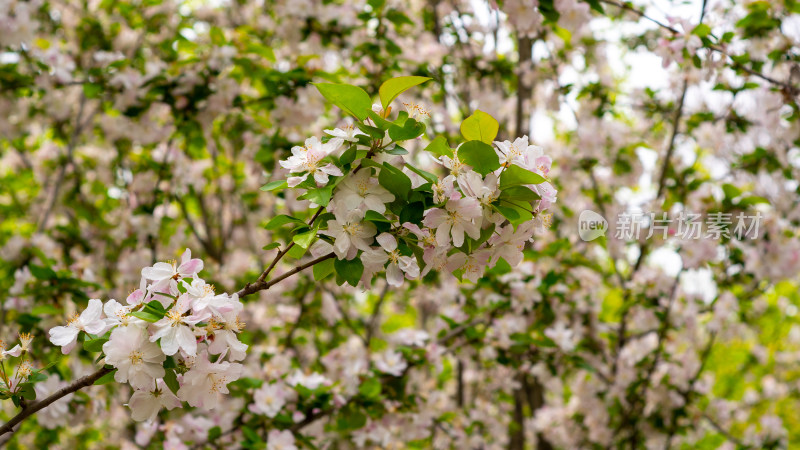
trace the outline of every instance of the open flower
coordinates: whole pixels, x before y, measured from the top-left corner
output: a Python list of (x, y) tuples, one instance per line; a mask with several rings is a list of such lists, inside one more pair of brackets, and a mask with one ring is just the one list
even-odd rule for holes
[(382, 214), (386, 211), (385, 204), (395, 200), (394, 195), (380, 185), (375, 177), (372, 176), (371, 169), (366, 169), (349, 176), (340, 183), (336, 192), (333, 198), (337, 208), (343, 208), (347, 211), (357, 209), (372, 210)]
[(358, 142), (357, 135), (366, 135), (353, 125), (349, 124), (340, 128), (336, 128), (332, 130), (328, 129), (324, 130), (325, 133), (346, 142)]
[(452, 175), (448, 175), (437, 183), (432, 185), (434, 202), (438, 204), (446, 201), (451, 198), (459, 198), (460, 194), (454, 189), (454, 183), (456, 178)]
[(328, 229), (320, 231), (320, 234), (324, 234), (334, 238), (333, 251), (339, 259), (353, 259), (356, 255), (358, 250), (369, 250), (370, 245), (377, 230), (373, 223), (362, 221), (365, 212), (358, 210), (354, 210), (347, 212), (336, 210), (334, 214), (336, 219), (327, 221)]
[(284, 430), (282, 431), (273, 429), (269, 432), (267, 442), (267, 450), (297, 450), (297, 446), (295, 444), (295, 438), (293, 434), (290, 430)]
[(515, 139), (513, 142), (507, 140), (502, 142), (495, 141), (496, 148), (496, 152), (500, 159), (501, 165), (504, 167), (514, 164), (529, 169), (530, 165), (535, 161), (537, 157), (542, 156), (543, 151), (541, 147), (529, 144), (529, 139), (527, 135)]
[(142, 389), (136, 390), (129, 400), (128, 405), (131, 409), (131, 417), (136, 421), (152, 421), (164, 406), (169, 410), (181, 406), (181, 402), (169, 389), (166, 385), (163, 380), (159, 380), (149, 389)]
[(30, 351), (30, 345), (34, 337), (29, 333), (19, 333), (20, 345), (19, 343), (9, 350), (4, 350), (3, 347), (2, 341), (0, 341), (0, 362), (4, 358), (1, 356), (8, 356), (19, 357), (23, 353)]
[(305, 173), (301, 176), (289, 177), (287, 183), (289, 187), (294, 187), (306, 180), (310, 173), (313, 177), (318, 184), (323, 185), (327, 183), (330, 175), (337, 176), (343, 176), (341, 169), (330, 163), (321, 167), (321, 161), (327, 156), (336, 150), (342, 143), (342, 139), (333, 139), (327, 143), (323, 143), (316, 137), (311, 137), (305, 140), (304, 147), (296, 146), (291, 149), (292, 155), (286, 160), (278, 161), (283, 168), (289, 169), (290, 173)]
[(401, 376), (408, 366), (408, 365), (401, 353), (393, 350), (387, 350), (382, 353), (376, 355), (374, 358), (375, 367), (380, 371), (397, 377)]
[(482, 216), (482, 209), (480, 204), (476, 199), (468, 197), (456, 200), (452, 199), (447, 202), (444, 209), (437, 208), (425, 210), (423, 224), (428, 227), (436, 229), (436, 242), (440, 245), (449, 245), (451, 234), (454, 247), (459, 247), (464, 244), (464, 233), (477, 240), (480, 236), (480, 223)]
[(282, 409), (286, 402), (286, 399), (290, 393), (280, 382), (273, 384), (265, 384), (254, 392), (253, 397), (254, 403), (249, 405), (248, 409), (255, 414), (263, 414), (270, 418), (274, 418)]
[(186, 294), (192, 298), (191, 304), (194, 315), (201, 316), (205, 314), (210, 314), (216, 317), (222, 317), (223, 313), (235, 309), (238, 302), (238, 295), (229, 296), (228, 293), (216, 294), (214, 286), (199, 278), (192, 279), (192, 284), (183, 281), (183, 286), (186, 290)]
[(443, 165), (450, 170), (450, 175), (457, 178), (473, 168), (468, 165), (461, 162), (458, 156), (458, 148), (456, 148), (452, 157), (442, 155), (438, 161)]
[(184, 383), (178, 391), (178, 397), (182, 400), (187, 401), (191, 406), (203, 408), (209, 410), (216, 408), (219, 404), (221, 395), (228, 393), (227, 384), (240, 378), (244, 367), (240, 364), (226, 361), (213, 363), (208, 360), (207, 354), (203, 353), (196, 358), (195, 364), (183, 377)]
[(498, 176), (490, 172), (484, 179), (478, 172), (469, 171), (458, 178), (458, 184), (465, 196), (476, 199), (480, 204), (482, 208), (484, 218), (488, 221), (497, 224), (501, 223), (506, 220), (501, 214), (497, 213), (491, 205), (500, 196), (500, 191), (498, 188)]
[(189, 310), (191, 306), (191, 299), (184, 293), (176, 302), (163, 318), (153, 324), (157, 330), (150, 338), (151, 343), (161, 338), (160, 344), (163, 351), (166, 355), (174, 355), (181, 348), (188, 356), (196, 356), (197, 342), (194, 334), (190, 326), (199, 322), (204, 318), (196, 316), (189, 316), (185, 315)]
[(418, 278), (420, 271), (415, 256), (405, 256), (400, 254), (395, 237), (388, 233), (382, 233), (375, 239), (381, 245), (381, 250), (372, 248), (364, 252), (362, 257), (365, 268), (365, 272), (375, 272), (383, 268), (387, 261), (390, 262), (386, 268), (387, 281), (390, 285), (397, 286), (402, 286), (404, 276), (410, 279)]
[(222, 357), (229, 353), (231, 361), (239, 361), (245, 358), (248, 346), (238, 340), (237, 335), (244, 327), (245, 324), (241, 321), (239, 315), (243, 309), (243, 305), (236, 301), (235, 308), (224, 312), (220, 317), (212, 318), (209, 324), (212, 335), (210, 336), (211, 342), (208, 348), (209, 354), (218, 354)]
[(186, 249), (182, 256), (180, 266), (173, 262), (159, 262), (150, 267), (142, 269), (142, 277), (153, 282), (150, 287), (150, 292), (162, 292), (174, 295), (178, 295), (177, 280), (184, 277), (193, 277), (203, 269), (203, 261), (196, 258), (192, 260), (190, 249)]
[(523, 259), (523, 250), (525, 245), (531, 238), (533, 234), (535, 225), (534, 221), (529, 221), (522, 224), (515, 230), (510, 224), (498, 230), (498, 233), (493, 235), (488, 242), (493, 250), (490, 263), (493, 267), (501, 257), (512, 267), (517, 266)]
[(117, 326), (126, 327), (129, 325), (135, 325), (144, 328), (147, 324), (142, 320), (130, 315), (132, 308), (121, 304), (114, 299), (110, 299), (104, 306), (103, 309), (106, 317), (105, 321), (109, 329)]
[(295, 370), (290, 376), (286, 378), (286, 383), (292, 386), (301, 385), (311, 390), (315, 390), (321, 386), (332, 384), (324, 375), (315, 372), (307, 375), (299, 370)]
[(128, 382), (136, 389), (148, 389), (154, 386), (155, 379), (163, 377), (165, 373), (162, 362), (167, 358), (157, 344), (148, 341), (146, 329), (136, 327), (117, 327), (111, 334), (109, 341), (103, 344), (103, 351), (106, 356), (106, 362), (118, 369), (113, 377), (118, 382), (123, 383)]
[(75, 347), (78, 335), (80, 331), (95, 335), (103, 334), (107, 329), (107, 324), (102, 318), (102, 302), (98, 299), (90, 299), (87, 307), (79, 316), (77, 314), (70, 318), (66, 326), (58, 326), (49, 330), (50, 340), (54, 345), (61, 346), (63, 354), (68, 354)]

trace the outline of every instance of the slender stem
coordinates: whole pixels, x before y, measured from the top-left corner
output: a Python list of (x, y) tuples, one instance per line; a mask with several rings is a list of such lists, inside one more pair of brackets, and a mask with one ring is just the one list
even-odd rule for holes
[(688, 80), (684, 79), (678, 105), (674, 113), (673, 120), (673, 126), (659, 178), (659, 183), (656, 198), (660, 198), (664, 192), (667, 173), (670, 165), (670, 161), (675, 149), (675, 141), (680, 129), (680, 120), (683, 113), (684, 103), (688, 86)]
[(270, 281), (260, 280), (253, 283), (249, 283), (236, 294), (241, 298), (259, 291), (268, 289), (272, 286), (285, 279), (319, 263), (328, 259), (334, 258), (336, 255), (332, 252), (328, 254), (315, 259), (299, 266), (281, 275)]

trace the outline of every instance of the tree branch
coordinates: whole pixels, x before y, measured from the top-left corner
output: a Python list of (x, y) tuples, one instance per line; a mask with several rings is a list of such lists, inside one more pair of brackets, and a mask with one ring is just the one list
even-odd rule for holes
[(296, 267), (272, 280), (268, 281), (260, 280), (253, 283), (247, 283), (245, 287), (238, 291), (237, 295), (241, 298), (259, 291), (268, 289), (275, 284), (316, 264), (328, 259), (334, 258), (335, 254), (333, 252)]
[(93, 385), (96, 381), (112, 371), (113, 369), (103, 367), (94, 373), (83, 377), (75, 381), (71, 384), (59, 390), (42, 400), (29, 404), (21, 411), (4, 425), (0, 426), (0, 436), (11, 431), (18, 424), (30, 416), (62, 398), (83, 388)]

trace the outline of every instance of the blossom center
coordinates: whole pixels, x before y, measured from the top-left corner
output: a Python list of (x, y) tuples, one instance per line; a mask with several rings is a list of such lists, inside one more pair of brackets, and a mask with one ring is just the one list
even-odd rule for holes
[(135, 350), (130, 353), (129, 358), (132, 365), (138, 365), (142, 363), (143, 361), (143, 356), (141, 352)]

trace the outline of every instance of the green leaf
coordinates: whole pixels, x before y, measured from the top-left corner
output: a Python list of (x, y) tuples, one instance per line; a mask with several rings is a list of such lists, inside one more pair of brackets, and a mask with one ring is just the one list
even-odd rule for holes
[(376, 127), (382, 130), (387, 130), (392, 123), (383, 118), (378, 114), (371, 110), (371, 107), (370, 110), (367, 114), (370, 119), (372, 120)]
[(31, 310), (30, 314), (34, 316), (53, 316), (61, 313), (61, 309), (58, 308), (52, 305), (40, 305), (35, 307)]
[(177, 376), (174, 369), (166, 369), (165, 372), (164, 381), (167, 386), (173, 394), (177, 394), (178, 390), (180, 389), (180, 385), (177, 379)]
[(571, 41), (572, 35), (570, 31), (564, 28), (555, 25), (554, 30), (555, 34), (560, 38), (566, 43), (569, 44)]
[(730, 183), (726, 183), (722, 185), (723, 191), (727, 199), (731, 200), (742, 195), (742, 191), (738, 187)]
[(36, 394), (34, 388), (33, 383), (26, 382), (19, 385), (20, 387), (19, 394), (24, 398), (31, 401), (36, 399)]
[(385, 131), (379, 128), (360, 123), (357, 125), (360, 130), (368, 135), (374, 139), (382, 139), (385, 135)]
[(394, 155), (405, 155), (409, 153), (406, 149), (398, 145), (394, 145), (393, 147), (388, 149), (384, 150), (384, 153)]
[(103, 90), (103, 85), (96, 83), (83, 83), (83, 90), (85, 97), (91, 99), (99, 97)]
[(400, 212), (399, 216), (399, 220), (401, 224), (408, 222), (416, 224), (422, 223), (424, 208), (424, 203), (420, 202), (412, 202), (405, 206)]
[(212, 43), (216, 46), (222, 46), (226, 44), (226, 40), (223, 33), (222, 29), (216, 26), (212, 26), (210, 30), (210, 36)]
[(287, 253), (290, 257), (295, 259), (299, 259), (306, 253), (307, 249), (302, 247), (303, 246), (295, 245), (290, 248)]
[(437, 176), (431, 173), (417, 168), (412, 165), (407, 163), (405, 166), (410, 170), (420, 176), (427, 181), (434, 184), (438, 182)]
[(276, 58), (273, 49), (256, 42), (252, 42), (247, 45), (246, 49), (248, 53), (253, 53), (259, 55), (268, 60), (272, 62), (276, 62)]
[(288, 187), (287, 181), (285, 180), (275, 180), (264, 185), (259, 189), (262, 191), (271, 191)]
[(711, 27), (706, 24), (700, 23), (702, 24), (698, 24), (692, 31), (692, 34), (694, 34), (702, 38), (708, 36), (711, 32)]
[(96, 337), (87, 334), (85, 339), (83, 343), (83, 347), (86, 351), (95, 353), (101, 352), (104, 344), (110, 340), (106, 336)]
[(352, 260), (344, 260), (334, 259), (334, 266), (336, 274), (337, 282), (340, 285), (346, 282), (352, 286), (356, 286), (363, 275), (364, 267), (362, 262), (359, 258), (355, 258)]
[(320, 206), (326, 206), (329, 204), (332, 194), (333, 186), (325, 186), (327, 187), (313, 189), (309, 189), (306, 193), (299, 197), (299, 199), (303, 199), (311, 201)]
[(513, 201), (532, 202), (541, 199), (540, 195), (533, 191), (529, 188), (525, 186), (514, 186), (504, 189), (499, 197), (501, 199), (507, 199)]
[(381, 383), (377, 378), (369, 378), (362, 383), (359, 387), (359, 393), (365, 397), (371, 399), (376, 399), (380, 396), (382, 388)]
[(333, 273), (335, 269), (334, 264), (334, 259), (328, 259), (313, 265), (313, 273), (315, 281), (321, 281), (326, 278)]
[(372, 105), (369, 95), (362, 89), (356, 86), (345, 84), (321, 83), (313, 83), (324, 97), (333, 104), (362, 121), (365, 120)]
[(475, 113), (464, 120), (461, 125), (460, 130), (466, 140), (474, 140), (481, 141), (490, 145), (497, 135), (499, 128), (498, 121), (490, 115), (480, 110), (476, 110)]
[[(156, 300), (152, 300), (146, 304), (143, 310), (151, 314), (155, 315), (159, 317), (163, 317), (167, 311), (164, 307), (160, 302)], [(174, 297), (170, 296), (169, 297), (174, 299)]]
[(605, 14), (605, 12), (599, 0), (585, 0), (590, 6), (590, 8), (601, 14)]
[(275, 242), (271, 243), (262, 247), (262, 250), (269, 250), (280, 247), (280, 243), (278, 242)]
[(339, 163), (342, 165), (351, 164), (356, 158), (357, 154), (357, 150), (356, 146), (352, 146), (345, 150), (339, 159)]
[(560, 15), (554, 6), (554, 0), (539, 0), (538, 5), (539, 12), (544, 16), (546, 20), (545, 22), (553, 23), (555, 24), (560, 16)]
[(441, 136), (437, 136), (434, 140), (429, 143), (425, 150), (438, 157), (443, 156), (453, 157), (453, 152), (448, 143), (445, 137)]
[(356, 409), (357, 407), (351, 404), (343, 408), (339, 414), (336, 421), (336, 426), (339, 431), (343, 431), (360, 429), (366, 424), (367, 418), (362, 412)]
[(404, 173), (398, 169), (386, 163), (384, 163), (380, 171), (378, 178), (380, 185), (387, 189), (396, 196), (406, 201), (412, 186), (410, 178)]
[(216, 439), (220, 437), (222, 434), (221, 428), (218, 426), (214, 426), (208, 430), (207, 441), (212, 442)]
[(114, 378), (114, 374), (116, 373), (117, 369), (115, 369), (103, 376), (94, 382), (94, 385), (101, 385), (110, 383), (115, 381)]
[(394, 124), (391, 124), (389, 128), (389, 136), (395, 141), (403, 141), (413, 139), (420, 136), (424, 133), (426, 127), (424, 123), (418, 122), (413, 119), (407, 119), (402, 127)]
[(741, 199), (738, 203), (739, 206), (749, 206), (757, 204), (770, 204), (769, 200), (763, 197), (759, 196), (749, 196)]
[(530, 185), (545, 183), (546, 179), (540, 175), (516, 165), (509, 165), (502, 173), (500, 177), (499, 187), (502, 190), (515, 186)]
[(161, 319), (161, 317), (151, 313), (143, 311), (135, 311), (131, 313), (131, 315), (138, 318), (150, 323), (154, 323)]
[(34, 277), (40, 280), (44, 280), (44, 281), (53, 279), (57, 277), (56, 272), (52, 269), (48, 267), (39, 266), (34, 264), (29, 264), (28, 266), (31, 273)]
[(245, 426), (242, 427), (243, 434), (246, 439), (246, 441), (255, 444), (263, 444), (263, 443), (259, 435), (252, 428)]
[(501, 167), (498, 156), (491, 146), (479, 140), (471, 140), (461, 145), (458, 149), (458, 157), (461, 162), (470, 166), (477, 172), (484, 176), (489, 173)]
[(317, 236), (317, 232), (316, 228), (306, 232), (293, 236), (293, 242), (305, 249), (309, 247), (316, 237)]
[(278, 228), (286, 224), (291, 223), (306, 224), (303, 220), (292, 216), (286, 215), (279, 215), (271, 219), (264, 228), (268, 230), (273, 230)]
[(428, 77), (414, 76), (405, 76), (403, 77), (398, 77), (387, 80), (379, 87), (379, 95), (384, 111), (396, 97), (405, 91), (413, 87), (432, 79)]
[(388, 219), (383, 215), (377, 212), (372, 210), (368, 210), (365, 214), (364, 219), (365, 220), (376, 222), (382, 222), (391, 223), (391, 220)]
[(533, 216), (530, 210), (530, 205), (516, 202), (506, 201), (500, 201), (494, 205), (502, 215), (508, 219), (512, 224), (517, 225), (532, 220)]

